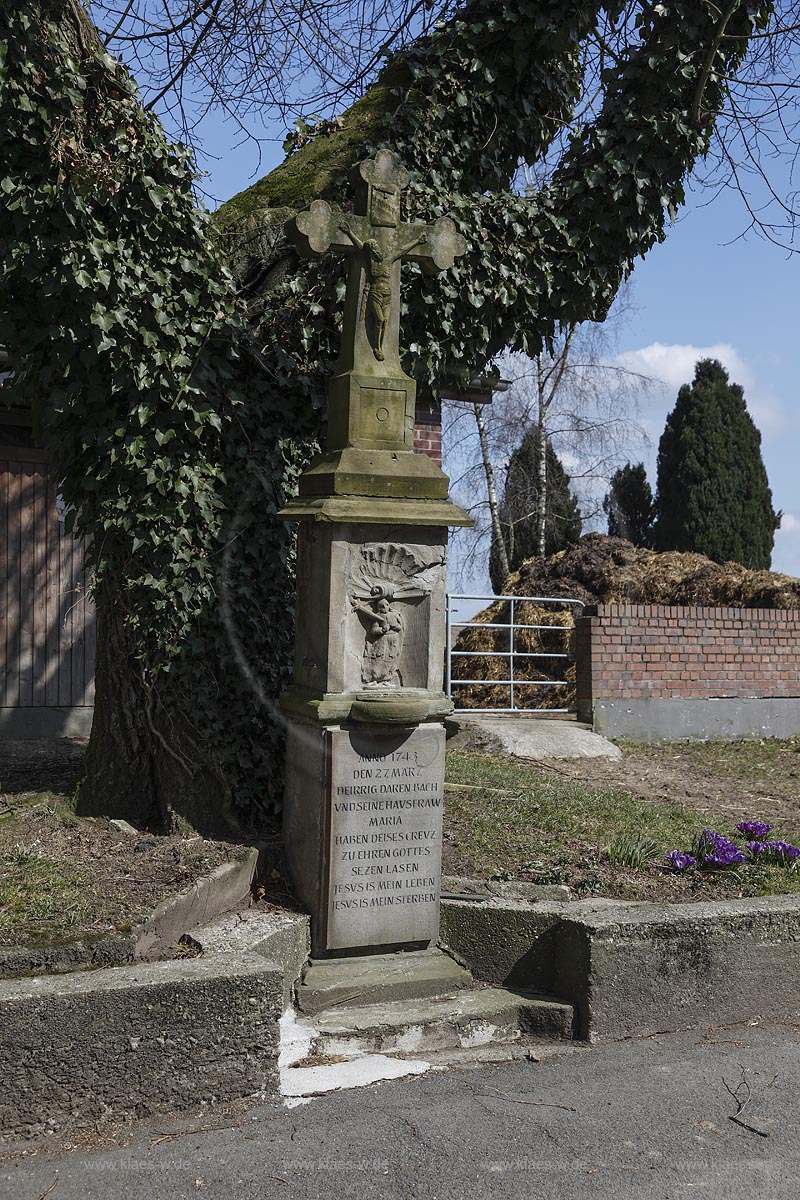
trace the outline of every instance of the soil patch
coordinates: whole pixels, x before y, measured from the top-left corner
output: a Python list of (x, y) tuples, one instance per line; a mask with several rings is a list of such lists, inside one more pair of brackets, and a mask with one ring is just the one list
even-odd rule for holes
[(593, 788), (621, 788), (646, 803), (678, 802), (706, 817), (723, 816), (735, 823), (744, 817), (766, 821), (776, 826), (800, 830), (800, 738), (734, 742), (634, 744), (621, 743), (625, 753), (621, 759), (566, 760), (557, 765), (568, 777), (580, 780)]
[(119, 833), (104, 818), (86, 819), (75, 816), (69, 794), (79, 777), (84, 744), (73, 739), (48, 742), (0, 742), (0, 946), (32, 946), (125, 933), (169, 896), (188, 889), (199, 877), (236, 856), (242, 847), (232, 843), (206, 840), (198, 836)]
[(0, 812), (8, 798), (32, 793), (49, 792), (62, 796), (68, 796), (72, 794), (80, 777), (88, 737), (33, 740), (0, 740)]

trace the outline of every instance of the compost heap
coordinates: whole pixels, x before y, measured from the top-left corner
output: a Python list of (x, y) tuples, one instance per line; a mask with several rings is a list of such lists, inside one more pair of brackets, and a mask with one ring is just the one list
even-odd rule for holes
[[(658, 552), (637, 547), (625, 540), (591, 532), (569, 548), (550, 557), (528, 559), (506, 582), (505, 594), (523, 598), (560, 597), (590, 604), (627, 603), (765, 608), (800, 608), (800, 579), (768, 571), (752, 571), (734, 562), (719, 564), (698, 553)], [(573, 653), (572, 630), (581, 605), (546, 606), (533, 599), (515, 603), (514, 624), (555, 628), (517, 629), (514, 642), (515, 707), (560, 709), (574, 707), (575, 664), (564, 658), (530, 659), (519, 656), (532, 653), (555, 655)], [(500, 599), (472, 619), (489, 627), (462, 630), (454, 642), (454, 651), (506, 652), (501, 657), (453, 658), (452, 679), (508, 679), (509, 671), (510, 630), (490, 627), (509, 623), (511, 604)], [(458, 708), (509, 708), (510, 689), (507, 684), (480, 683), (453, 687), (453, 695)]]

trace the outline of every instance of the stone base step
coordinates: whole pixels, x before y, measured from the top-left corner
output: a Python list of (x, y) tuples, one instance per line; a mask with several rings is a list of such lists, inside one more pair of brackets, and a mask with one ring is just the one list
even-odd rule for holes
[[(587, 1048), (584, 1044), (573, 1040), (535, 1040), (525, 1036), (516, 1041), (503, 1043), (492, 1043), (482, 1046), (466, 1048), (459, 1047), (425, 1052), (424, 1056), (431, 1069), (440, 1070), (455, 1068), (465, 1069), (515, 1061), (527, 1061), (533, 1064), (570, 1054)], [(413, 1060), (415, 1055), (404, 1052), (398, 1052), (387, 1056), (396, 1061)]]
[(410, 1053), (376, 1054), (350, 1057), (338, 1056), (334, 1062), (329, 1058), (307, 1058), (300, 1064), (285, 1066), (281, 1072), (281, 1089), (290, 1106), (305, 1098), (340, 1090), (347, 1090), (385, 1081), (402, 1079), (432, 1071), (479, 1068), (483, 1066), (518, 1061), (526, 1061), (535, 1064), (584, 1050), (586, 1046), (573, 1041), (558, 1041), (542, 1042), (524, 1038), (514, 1042), (493, 1044), (465, 1049), (457, 1048), (429, 1051), (421, 1058)]
[(358, 1008), (403, 1000), (447, 996), (472, 987), (472, 975), (439, 949), (430, 949), (379, 955), (330, 959), (312, 959), (304, 972), (297, 994), (298, 1008), (308, 1016), (347, 1005), (348, 1013)]
[(525, 1039), (572, 1039), (573, 1007), (548, 997), (528, 992), (487, 987), (460, 991), (448, 996), (395, 1000), (382, 1003), (328, 1009), (315, 1013), (310, 1050), (312, 1056), (354, 1056), (378, 1053), (417, 1055), (439, 1050), (466, 1049), (512, 1043)]

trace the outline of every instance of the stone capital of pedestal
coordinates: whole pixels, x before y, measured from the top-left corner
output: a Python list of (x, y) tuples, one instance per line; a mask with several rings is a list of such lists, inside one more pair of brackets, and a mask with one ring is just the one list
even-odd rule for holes
[(313, 521), (331, 524), (402, 525), (426, 527), (469, 527), (474, 523), (472, 518), (459, 506), (446, 499), (426, 499), (374, 497), (369, 495), (301, 495), (288, 501), (277, 515), (283, 520)]
[(415, 695), (389, 690), (382, 692), (321, 693), (298, 685), (290, 685), (281, 696), (279, 702), (283, 711), (288, 715), (304, 722), (322, 725), (348, 723), (395, 726), (405, 728), (414, 728), (427, 722), (440, 721), (452, 713), (454, 703), (443, 693), (438, 694), (421, 691)]

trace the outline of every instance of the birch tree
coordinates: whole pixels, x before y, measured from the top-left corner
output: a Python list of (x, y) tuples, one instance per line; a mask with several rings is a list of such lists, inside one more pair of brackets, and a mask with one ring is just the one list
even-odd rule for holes
[[(457, 493), (476, 519), (476, 527), (458, 534), (458, 556), (465, 575), (478, 573), (490, 554), (500, 565), (492, 574), (507, 576), (514, 567), (514, 530), (501, 513), (502, 485), (512, 455), (534, 429), (537, 460), (537, 485), (529, 489), (531, 510), (512, 503), (517, 522), (536, 525), (534, 553), (544, 555), (547, 549), (546, 521), (549, 510), (548, 447), (566, 462), (585, 522), (591, 525), (599, 514), (609, 479), (614, 470), (647, 440), (637, 420), (639, 399), (655, 382), (616, 363), (614, 355), (616, 340), (633, 304), (626, 289), (611, 318), (601, 326), (573, 325), (557, 332), (550, 351), (544, 349), (532, 357), (517, 355), (500, 360), (500, 372), (509, 388), (496, 393), (491, 404), (480, 406), (446, 402), (444, 416), (445, 464), (452, 474)], [(474, 419), (478, 437), (471, 432)]]

